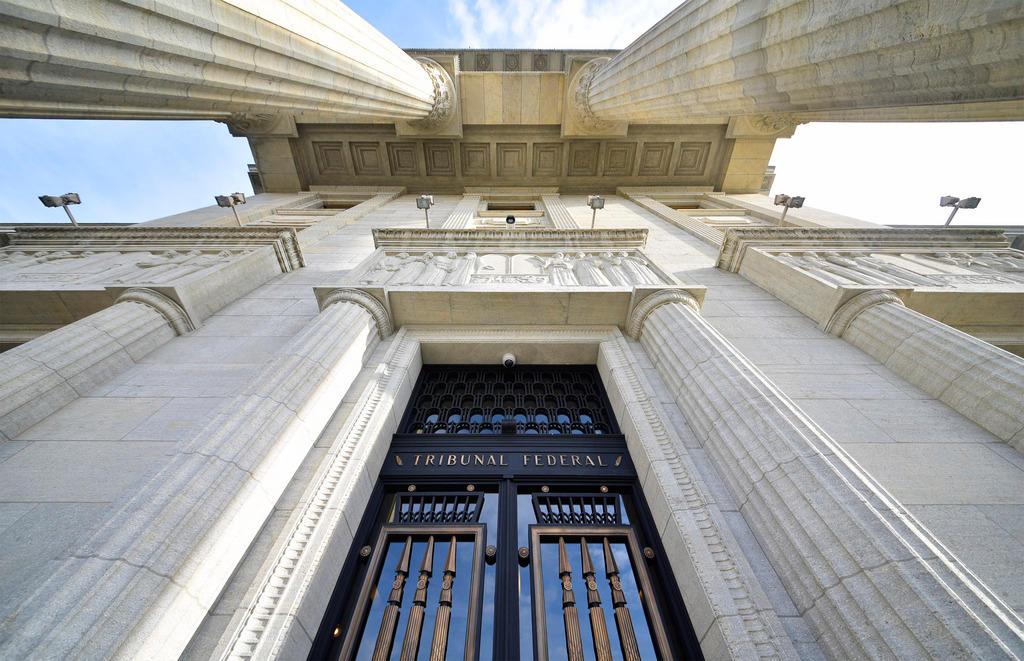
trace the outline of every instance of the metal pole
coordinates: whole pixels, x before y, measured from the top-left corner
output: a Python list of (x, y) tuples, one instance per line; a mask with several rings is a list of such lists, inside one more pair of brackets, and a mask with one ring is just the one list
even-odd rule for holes
[(784, 205), (784, 209), (781, 218), (780, 216), (779, 225), (780, 225), (784, 222), (786, 215), (790, 207), (788, 205)]
[(231, 207), (237, 224), (241, 227), (242, 225), (242, 221), (241, 223), (240, 217), (237, 211), (236, 204), (232, 203)]
[(74, 226), (78, 226), (78, 224), (76, 220), (73, 216), (70, 210), (67, 205), (64, 205), (63, 208), (67, 214), (71, 222)]
[(959, 206), (954, 206), (952, 211), (944, 225), (945, 226), (949, 226), (955, 215), (959, 209)]
[(425, 208), (424, 211), (425, 212), (426, 228), (429, 229), (429, 208)]
[(597, 209), (593, 207), (592, 212), (592, 220), (591, 229), (595, 229), (596, 213)]

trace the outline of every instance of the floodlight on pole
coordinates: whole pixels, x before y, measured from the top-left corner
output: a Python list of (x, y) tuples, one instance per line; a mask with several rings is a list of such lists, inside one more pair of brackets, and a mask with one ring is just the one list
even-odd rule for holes
[(232, 210), (238, 226), (242, 226), (242, 223), (236, 207), (241, 204), (246, 204), (246, 199), (244, 194), (240, 192), (236, 192), (229, 195), (218, 195), (214, 197), (219, 207), (230, 207)]
[(952, 207), (953, 209), (943, 226), (949, 226), (955, 215), (960, 208), (971, 209), (977, 208), (982, 198), (976, 197), (960, 198), (953, 196), (942, 196), (940, 199), (940, 207)]
[(429, 230), (429, 209), (434, 203), (433, 195), (421, 194), (416, 200), (416, 204), (417, 208), (423, 209), (425, 213), (426, 226)]
[(67, 193), (61, 196), (53, 196), (47, 195), (39, 196), (40, 201), (48, 208), (57, 207), (62, 207), (65, 211), (70, 220), (73, 225), (78, 226), (78, 224), (67, 205), (76, 204), (80, 204), (81, 200), (79, 194), (75, 193)]
[(779, 194), (774, 197), (774, 205), (783, 206), (784, 209), (779, 221), (780, 226), (784, 221), (787, 213), (790, 208), (802, 208), (806, 197), (800, 196), (791, 196), (784, 194)]
[(592, 218), (591, 229), (595, 229), (596, 216), (597, 209), (603, 209), (605, 204), (605, 199), (598, 195), (588, 195), (587, 204), (592, 210)]

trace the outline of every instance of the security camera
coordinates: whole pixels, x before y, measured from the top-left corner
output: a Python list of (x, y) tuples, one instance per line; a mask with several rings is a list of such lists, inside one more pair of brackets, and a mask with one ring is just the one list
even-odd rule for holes
[(506, 353), (503, 357), (503, 363), (506, 368), (510, 368), (516, 366), (516, 358), (514, 354), (510, 353)]

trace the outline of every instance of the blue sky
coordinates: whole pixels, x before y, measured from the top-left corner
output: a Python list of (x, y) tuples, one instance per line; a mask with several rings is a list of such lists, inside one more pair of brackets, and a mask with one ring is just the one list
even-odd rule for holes
[[(213, 195), (237, 191), (251, 192), (245, 167), (252, 159), (245, 139), (232, 138), (224, 126), (213, 122), (163, 122), (0, 119), (0, 222), (68, 222), (61, 210), (43, 208), (37, 195), (79, 192), (84, 202), (73, 211), (82, 222), (138, 222), (211, 204)], [(812, 124), (799, 127), (794, 139), (778, 141), (772, 161), (779, 173), (774, 191), (805, 195), (808, 205), (881, 223), (936, 224), (945, 221), (946, 211), (937, 205), (939, 195), (979, 196), (984, 199), (977, 210), (959, 212), (955, 224), (1024, 224), (1018, 192), (1024, 179), (1024, 122), (983, 124)], [(642, 4), (608, 0), (466, 0), (403, 2), (394, 0), (357, 0), (346, 4), (402, 48), (503, 47), (536, 48), (623, 48), (673, 8), (674, 0), (647, 0)]]

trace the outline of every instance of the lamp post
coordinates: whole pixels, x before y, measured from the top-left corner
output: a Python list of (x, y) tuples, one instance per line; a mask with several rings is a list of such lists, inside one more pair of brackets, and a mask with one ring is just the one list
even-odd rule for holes
[(600, 195), (588, 195), (587, 204), (592, 210), (592, 218), (591, 229), (595, 229), (596, 216), (597, 209), (604, 209), (605, 201)]
[(416, 200), (416, 204), (417, 208), (423, 209), (425, 214), (426, 226), (429, 230), (429, 209), (434, 203), (433, 195), (421, 194)]
[(236, 192), (230, 195), (219, 195), (214, 197), (219, 207), (230, 207), (232, 210), (238, 226), (243, 226), (237, 210), (237, 205), (246, 203), (246, 199), (244, 193)]
[(774, 197), (774, 204), (785, 207), (779, 221), (780, 226), (784, 221), (787, 213), (790, 208), (802, 208), (805, 198), (801, 196), (791, 196), (784, 194), (779, 194)]
[(40, 201), (48, 208), (57, 207), (62, 207), (65, 211), (71, 222), (75, 226), (79, 225), (68, 207), (68, 205), (81, 203), (79, 194), (75, 193), (67, 193), (61, 196), (53, 196), (47, 195), (39, 196)]
[(954, 196), (942, 196), (940, 199), (940, 207), (952, 207), (953, 209), (943, 226), (949, 226), (955, 215), (960, 208), (971, 209), (977, 208), (982, 198), (977, 197), (958, 198)]

